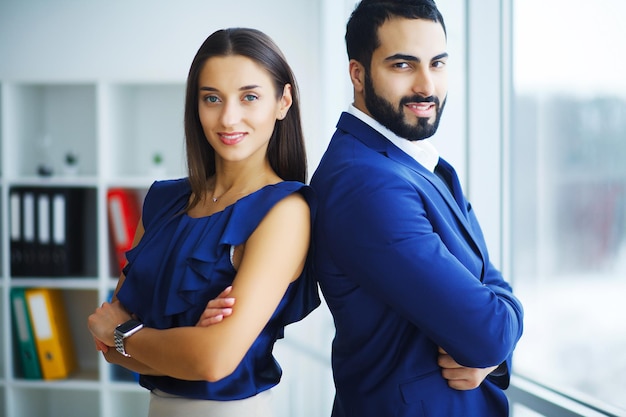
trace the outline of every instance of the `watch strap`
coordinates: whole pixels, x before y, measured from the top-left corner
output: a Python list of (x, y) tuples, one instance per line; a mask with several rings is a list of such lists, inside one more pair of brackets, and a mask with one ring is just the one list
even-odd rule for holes
[(124, 339), (125, 339), (120, 333), (116, 332), (114, 337), (116, 350), (121, 354), (126, 357), (130, 357), (132, 356), (125, 351)]
[(135, 333), (143, 328), (143, 324), (136, 320), (132, 319), (117, 326), (114, 332), (114, 337), (115, 347), (117, 351), (121, 354), (126, 357), (131, 357), (131, 355), (126, 352), (124, 343), (125, 339), (129, 337)]

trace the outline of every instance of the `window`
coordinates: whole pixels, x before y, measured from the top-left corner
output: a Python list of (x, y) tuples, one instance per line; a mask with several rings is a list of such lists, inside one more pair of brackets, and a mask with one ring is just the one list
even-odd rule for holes
[(621, 45), (626, 36), (626, 2), (614, 0), (516, 0), (513, 7), (513, 84), (511, 152), (511, 271), (516, 293), (526, 306), (525, 333), (516, 351), (514, 366), (517, 373), (586, 402), (606, 404), (626, 412), (626, 224), (626, 58)]

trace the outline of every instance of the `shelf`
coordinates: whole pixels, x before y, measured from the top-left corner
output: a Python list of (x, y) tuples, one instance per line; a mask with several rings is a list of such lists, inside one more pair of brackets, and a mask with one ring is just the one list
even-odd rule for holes
[[(86, 325), (87, 317), (103, 300), (107, 300), (117, 284), (117, 266), (110, 233), (106, 203), (108, 189), (119, 188), (131, 190), (140, 203), (151, 184), (157, 179), (178, 178), (185, 175), (183, 132), (184, 83), (111, 83), (98, 81), (78, 83), (4, 82), (0, 81), (0, 230), (0, 323), (2, 330), (0, 349), (0, 416), (35, 415), (45, 417), (75, 415), (101, 417), (129, 417), (147, 414), (149, 395), (131, 373), (120, 368), (116, 371), (95, 349), (92, 337)], [(9, 293), (12, 288), (46, 288), (61, 289), (79, 369), (63, 380), (24, 380), (15, 349)], [(55, 276), (46, 266), (24, 274), (17, 264), (5, 265), (15, 247), (6, 229), (12, 225), (11, 196), (18, 194), (23, 203), (21, 192), (33, 193), (37, 205), (40, 196), (54, 196), (67, 191), (67, 200), (81, 206), (66, 221), (67, 233), (79, 233), (84, 263), (80, 273)], [(68, 151), (78, 155), (78, 171), (71, 174), (65, 171), (64, 160)], [(156, 152), (162, 156), (162, 166), (154, 166), (152, 157)], [(41, 221), (36, 210), (35, 216), (37, 236)], [(39, 168), (47, 166), (45, 174)]]
[(55, 278), (37, 277), (27, 278), (11, 278), (10, 288), (50, 288), (74, 290), (93, 290), (97, 291), (99, 288), (99, 281), (97, 277), (73, 278)]
[[(182, 175), (185, 169), (183, 120), (184, 112), (185, 84), (179, 84), (111, 84), (102, 87), (101, 92), (103, 106), (105, 110), (102, 116), (108, 128), (103, 132), (105, 142), (110, 144), (111, 157), (104, 160), (105, 170), (110, 178), (120, 179), (125, 178), (136, 179), (142, 183), (150, 179), (163, 179)], [(161, 169), (157, 170), (152, 159), (157, 154), (162, 158)]]
[(67, 416), (98, 417), (100, 414), (100, 394), (97, 389), (88, 390), (77, 387), (73, 389), (69, 389), (58, 384), (47, 384), (49, 385), (34, 387), (27, 386), (17, 387), (11, 387), (9, 392), (12, 397), (12, 402), (14, 405), (14, 416), (29, 416), (48, 417)]
[(63, 163), (66, 153), (71, 151), (77, 154), (80, 162), (80, 172), (86, 175), (95, 176), (98, 172), (98, 159), (95, 151), (97, 142), (96, 121), (96, 84), (42, 84), (7, 84), (3, 90), (6, 109), (5, 129), (6, 141), (11, 144), (8, 150), (9, 155), (6, 175), (13, 178), (37, 176), (40, 169), (44, 169), (55, 175), (60, 175), (63, 171)]
[(59, 175), (45, 176), (21, 176), (18, 178), (8, 181), (8, 186), (21, 187), (48, 187), (83, 188), (97, 188), (99, 180), (94, 176), (84, 176), (80, 175), (64, 176)]
[(96, 369), (81, 370), (81, 369), (66, 379), (56, 380), (28, 380), (19, 378), (13, 379), (13, 386), (17, 388), (26, 389), (49, 389), (62, 390), (85, 391), (96, 391), (100, 388), (100, 384), (98, 372)]

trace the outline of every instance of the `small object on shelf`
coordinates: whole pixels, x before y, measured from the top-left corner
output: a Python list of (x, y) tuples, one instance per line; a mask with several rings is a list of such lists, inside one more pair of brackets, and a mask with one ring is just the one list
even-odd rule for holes
[(50, 161), (51, 150), (52, 146), (52, 137), (48, 134), (44, 134), (41, 139), (39, 144), (40, 150), (40, 158), (41, 162), (37, 166), (37, 175), (43, 177), (47, 177), (52, 176), (54, 171), (52, 165)]
[(72, 176), (77, 174), (79, 166), (78, 163), (78, 157), (76, 153), (70, 151), (65, 154), (63, 169), (64, 175), (68, 175)]
[(163, 162), (163, 157), (161, 152), (154, 152), (152, 159), (151, 172), (152, 176), (156, 179), (162, 179), (166, 176), (166, 171), (165, 166)]
[(39, 164), (37, 168), (37, 174), (40, 176), (44, 177), (48, 177), (52, 176), (53, 172), (53, 171), (52, 167), (46, 164)]

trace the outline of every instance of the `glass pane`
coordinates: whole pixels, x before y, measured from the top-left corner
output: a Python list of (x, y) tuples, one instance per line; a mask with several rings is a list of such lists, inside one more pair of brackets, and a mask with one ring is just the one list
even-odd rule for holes
[(584, 400), (599, 401), (626, 411), (626, 314), (623, 309), (626, 293), (626, 77), (626, 61), (621, 44), (626, 37), (626, 2), (613, 0), (514, 0), (514, 92), (511, 155), (512, 171), (511, 200), (512, 272), (516, 290), (526, 307), (525, 333), (516, 352), (515, 362), (516, 372)]

